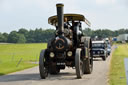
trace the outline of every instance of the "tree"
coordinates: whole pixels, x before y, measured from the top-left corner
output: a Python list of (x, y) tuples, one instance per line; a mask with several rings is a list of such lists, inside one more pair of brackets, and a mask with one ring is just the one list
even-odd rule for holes
[(34, 30), (30, 30), (28, 34), (27, 41), (29, 43), (35, 43), (35, 38), (34, 40), (35, 34)]
[(22, 34), (18, 34), (18, 38), (17, 43), (25, 43), (26, 41), (26, 39), (24, 35)]
[(23, 34), (27, 39), (28, 35), (28, 30), (24, 29), (26, 28), (22, 28), (20, 29), (19, 29), (18, 33)]
[(9, 35), (8, 38), (8, 42), (11, 43), (16, 43), (18, 39), (18, 35), (16, 31), (12, 31)]
[(7, 42), (8, 38), (8, 33), (3, 33), (4, 38), (4, 42)]
[(13, 31), (9, 34), (8, 38), (8, 42), (11, 43), (25, 43), (26, 41), (26, 39), (24, 35), (16, 32), (17, 31)]
[(83, 31), (86, 36), (91, 36), (93, 31), (89, 28), (85, 28)]
[(2, 34), (1, 32), (0, 34), (0, 42), (5, 42), (5, 38)]
[[(6, 33), (0, 33), (0, 42), (4, 42), (15, 43), (26, 43), (24, 42), (30, 43), (34, 43), (47, 42), (53, 38), (54, 37), (56, 36), (54, 34), (55, 30), (53, 29), (48, 29), (44, 30), (41, 28), (38, 29), (37, 27), (35, 30), (27, 30), (24, 28), (22, 28), (18, 30), (18, 33), (17, 31), (13, 31), (8, 34)], [(121, 29), (113, 31), (108, 29), (101, 29), (93, 30), (90, 28), (85, 28), (83, 31), (86, 36), (90, 36), (91, 38), (95, 38), (95, 36), (99, 36), (97, 37), (99, 38), (103, 39), (101, 38), (112, 37), (116, 37), (120, 34), (128, 33), (128, 29)]]

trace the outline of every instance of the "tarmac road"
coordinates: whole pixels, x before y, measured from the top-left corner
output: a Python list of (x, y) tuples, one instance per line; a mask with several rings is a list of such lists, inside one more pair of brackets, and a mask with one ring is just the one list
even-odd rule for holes
[(2, 76), (0, 76), (0, 85), (107, 85), (108, 78), (107, 77), (109, 68), (110, 56), (109, 56), (106, 61), (102, 61), (102, 59), (101, 58), (95, 59), (94, 60), (94, 66), (92, 74), (84, 75), (82, 79), (76, 79), (75, 70), (76, 69), (68, 68), (64, 69), (66, 70), (62, 70), (60, 74), (56, 75), (49, 75), (47, 79), (43, 80), (44, 79), (40, 79), (39, 71), (38, 69), (40, 68), (36, 67), (25, 70), (13, 73), (8, 75)]

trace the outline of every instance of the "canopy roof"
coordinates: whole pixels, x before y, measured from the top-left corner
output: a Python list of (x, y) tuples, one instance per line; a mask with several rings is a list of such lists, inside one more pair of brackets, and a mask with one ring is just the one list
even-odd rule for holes
[[(67, 18), (68, 21), (81, 21), (85, 22), (88, 26), (91, 26), (91, 24), (83, 15), (79, 14), (64, 14), (64, 18)], [(55, 25), (57, 22), (57, 16), (55, 15), (56, 16), (52, 16), (48, 18), (48, 23), (52, 25)]]

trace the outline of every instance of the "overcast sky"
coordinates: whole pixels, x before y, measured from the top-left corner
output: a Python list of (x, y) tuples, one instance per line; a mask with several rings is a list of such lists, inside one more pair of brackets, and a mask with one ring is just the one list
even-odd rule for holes
[(33, 29), (38, 28), (46, 28), (44, 29), (50, 28), (54, 28), (54, 27), (48, 24), (48, 17), (49, 17), (56, 14), (56, 3), (64, 3), (64, 13), (77, 13), (85, 15), (86, 18), (90, 21), (92, 25), (91, 28), (94, 29), (105, 28), (109, 29), (114, 30), (122, 28), (128, 28), (128, 0), (0, 0), (0, 32), (9, 32), (13, 30), (17, 30), (21, 28)]

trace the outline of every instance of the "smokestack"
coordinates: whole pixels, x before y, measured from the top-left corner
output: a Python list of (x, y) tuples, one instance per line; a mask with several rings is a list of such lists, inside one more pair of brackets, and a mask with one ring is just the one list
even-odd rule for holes
[(64, 20), (63, 7), (64, 6), (61, 2), (60, 4), (56, 4), (57, 10), (57, 16), (58, 24), (58, 28), (59, 34), (62, 34), (64, 30)]

